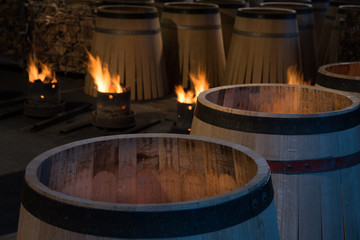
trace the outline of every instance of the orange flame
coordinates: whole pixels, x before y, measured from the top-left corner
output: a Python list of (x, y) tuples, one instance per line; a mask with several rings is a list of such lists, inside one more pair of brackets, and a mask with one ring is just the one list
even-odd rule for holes
[(29, 77), (29, 82), (33, 83), (37, 80), (41, 80), (44, 83), (56, 83), (57, 81), (55, 77), (55, 73), (51, 71), (51, 68), (40, 61), (36, 58), (35, 53), (29, 55), (29, 61), (27, 70)]
[(124, 92), (124, 90), (120, 84), (120, 76), (118, 75), (110, 75), (109, 68), (108, 70), (108, 66), (106, 63), (102, 64), (100, 59), (97, 55), (95, 59), (86, 49), (86, 51), (89, 57), (89, 62), (87, 63), (88, 69), (88, 71), (94, 80), (95, 85), (96, 84), (98, 92), (109, 93), (120, 93)]
[(287, 68), (287, 83), (293, 85), (310, 85), (308, 82), (304, 81), (304, 77), (302, 73), (297, 69), (297, 65), (292, 65)]
[(195, 74), (190, 74), (190, 78), (192, 82), (194, 87), (194, 91), (192, 90), (185, 92), (182, 86), (181, 85), (175, 86), (175, 92), (177, 95), (177, 101), (181, 103), (192, 104), (196, 103), (198, 95), (203, 91), (209, 89), (209, 84), (206, 80), (205, 73), (199, 71), (198, 76), (193, 75)]

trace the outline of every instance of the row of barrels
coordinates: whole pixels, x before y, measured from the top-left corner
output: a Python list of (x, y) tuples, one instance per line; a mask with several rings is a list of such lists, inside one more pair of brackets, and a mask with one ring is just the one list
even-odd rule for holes
[(360, 100), (349, 93), (317, 87), (280, 84), (242, 84), (212, 88), (201, 93), (198, 98), (192, 126), (191, 135), (163, 134), (140, 134), (109, 136), (79, 141), (55, 148), (40, 155), (27, 166), (19, 221), (18, 239), (220, 239), (358, 239), (360, 235)]
[[(360, 233), (360, 117), (360, 100), (349, 92), (356, 92), (360, 73), (360, 62), (324, 65), (320, 68), (317, 77), (318, 84), (325, 87), (339, 89), (344, 92), (316, 87), (266, 83), (231, 85), (212, 88), (199, 94), (190, 136), (166, 134), (123, 135), (90, 139), (64, 145), (46, 152), (34, 159), (28, 166), (26, 170), (19, 224), (18, 239), (244, 239), (360, 239)], [(145, 21), (156, 28), (143, 29), (145, 22), (138, 24), (136, 29), (113, 30), (120, 22), (113, 21), (111, 31), (117, 32), (126, 31), (134, 35), (130, 42), (138, 41), (134, 36), (158, 34), (159, 23)], [(125, 64), (138, 61), (143, 65), (148, 63), (134, 55), (117, 55), (117, 59)], [(118, 8), (100, 11), (106, 18), (110, 15), (117, 18), (123, 14)], [(154, 16), (154, 11), (143, 8), (127, 18), (134, 19), (144, 14)], [(135, 68), (134, 77), (154, 74), (153, 69), (147, 65), (149, 72), (144, 73)], [(106, 33), (109, 21), (96, 26), (95, 31)], [(262, 9), (252, 9), (244, 15), (259, 14), (266, 15)], [(285, 15), (295, 19), (297, 13), (276, 9)], [(178, 24), (187, 27), (185, 19), (177, 18)], [(137, 81), (134, 88), (142, 94), (138, 89), (141, 83)], [(144, 53), (144, 49), (137, 45), (137, 51)], [(167, 26), (170, 31), (173, 23), (169, 22)], [(110, 36), (109, 41), (119, 42)], [(110, 44), (105, 44), (111, 54)], [(190, 65), (190, 60), (182, 64)], [(202, 19), (196, 19), (198, 25)], [(147, 43), (152, 44), (150, 37)], [(205, 33), (203, 37), (211, 37)]]
[[(191, 88), (190, 74), (204, 73), (211, 87), (233, 84), (252, 83), (287, 83), (286, 71), (291, 66), (298, 66), (300, 72), (303, 72), (305, 81), (314, 84), (319, 64), (358, 60), (356, 25), (360, 7), (353, 5), (340, 6), (344, 4), (356, 4), (356, 1), (324, 1), (320, 6), (316, 1), (311, 4), (305, 0), (294, 3), (276, 3), (266, 2), (260, 4), (261, 8), (243, 8), (247, 5), (241, 1), (216, 2), (202, 1), (198, 3), (168, 3), (160, 7), (162, 15), (159, 19), (155, 9), (150, 7), (110, 5), (99, 7), (97, 16), (92, 52), (109, 65), (110, 72), (119, 74), (122, 85), (131, 87), (132, 100), (143, 100), (160, 98), (172, 91), (175, 85), (181, 84), (185, 88)], [(91, 78), (87, 76), (85, 87), (85, 93), (95, 96), (96, 90)]]

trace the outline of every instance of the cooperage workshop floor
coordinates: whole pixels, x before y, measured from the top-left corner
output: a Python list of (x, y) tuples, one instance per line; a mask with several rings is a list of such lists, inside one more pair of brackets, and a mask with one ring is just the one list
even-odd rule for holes
[[(54, 147), (77, 140), (106, 135), (122, 134), (125, 132), (119, 131), (107, 131), (96, 128), (90, 124), (91, 116), (91, 110), (57, 124), (52, 125), (39, 131), (34, 132), (30, 129), (42, 120), (28, 117), (22, 114), (3, 119), (0, 118), (0, 240), (6, 240), (15, 239), (15, 235), (17, 224), (18, 212), (23, 171), (28, 163), (35, 157), (41, 153)], [(171, 132), (171, 127), (176, 118), (176, 96), (173, 94), (169, 96), (158, 100), (132, 102), (131, 108), (136, 112), (137, 125), (133, 128), (126, 131), (132, 133), (136, 132), (151, 133), (162, 133)], [(62, 97), (65, 102), (84, 102), (95, 103), (95, 99), (83, 93), (84, 78), (80, 76), (58, 76), (62, 85)], [(26, 93), (26, 74), (18, 69), (9, 68), (8, 66), (0, 66), (0, 91), (17, 90)], [(19, 104), (9, 107), (4, 107), (0, 108), (0, 117), (3, 112), (21, 108), (23, 104)]]

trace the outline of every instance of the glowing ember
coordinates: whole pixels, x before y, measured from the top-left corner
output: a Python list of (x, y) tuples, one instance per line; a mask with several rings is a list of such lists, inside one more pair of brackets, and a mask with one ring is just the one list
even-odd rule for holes
[(87, 53), (89, 57), (89, 62), (87, 63), (88, 69), (88, 71), (94, 80), (95, 85), (96, 84), (98, 92), (109, 93), (120, 93), (124, 92), (124, 88), (120, 85), (120, 76), (118, 75), (110, 75), (109, 69), (107, 64), (102, 64), (100, 59), (97, 55), (95, 59), (87, 50)]
[(51, 68), (40, 61), (36, 58), (35, 54), (30, 54), (29, 57), (29, 61), (27, 70), (29, 77), (29, 82), (33, 83), (37, 80), (39, 80), (43, 82), (44, 83), (56, 83), (57, 81), (55, 77), (55, 73), (51, 71)]
[(302, 73), (298, 71), (297, 67), (296, 65), (292, 65), (287, 68), (287, 83), (293, 85), (310, 85), (310, 83), (305, 81), (304, 82), (304, 77)]
[(182, 86), (181, 85), (175, 86), (175, 92), (177, 95), (177, 101), (181, 103), (191, 104), (196, 103), (197, 98), (199, 94), (203, 91), (207, 90), (209, 88), (209, 84), (206, 80), (205, 73), (199, 71), (198, 77), (193, 74), (190, 74), (190, 78), (192, 82), (194, 87), (194, 91), (192, 90), (185, 92)]

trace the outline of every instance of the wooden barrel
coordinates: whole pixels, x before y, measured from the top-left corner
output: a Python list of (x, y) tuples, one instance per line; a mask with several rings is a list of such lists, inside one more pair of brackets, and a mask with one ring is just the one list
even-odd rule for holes
[(197, 2), (204, 2), (216, 4), (220, 7), (219, 8), (221, 19), (221, 24), (223, 40), (225, 53), (225, 56), (227, 56), (231, 40), (232, 35), (234, 28), (235, 20), (238, 8), (244, 8), (246, 5), (245, 1), (239, 0), (202, 0)]
[(218, 86), (222, 81), (225, 65), (225, 56), (221, 28), (221, 21), (218, 6), (214, 4), (200, 3), (165, 3), (161, 19), (161, 27), (164, 45), (164, 49), (167, 65), (168, 78), (171, 82), (171, 86), (182, 84), (183, 88), (190, 88), (192, 84), (188, 74), (198, 75), (199, 71), (204, 73), (210, 86)]
[(321, 35), (319, 45), (319, 64), (322, 65), (326, 63), (325, 60), (325, 56), (329, 42), (332, 27), (334, 23), (336, 16), (338, 8), (341, 5), (345, 5), (360, 4), (360, 1), (356, 0), (350, 1), (352, 0), (330, 0), (328, 9), (327, 10), (324, 22), (321, 31)]
[[(108, 64), (110, 73), (113, 74), (119, 74), (121, 84), (126, 87), (131, 86), (131, 100), (141, 100), (156, 99), (167, 95), (169, 91), (166, 76), (162, 42), (159, 21), (156, 8), (154, 7), (123, 5), (106, 5), (98, 8), (92, 46), (92, 55), (97, 55), (104, 63)], [(92, 78), (88, 75), (85, 82), (85, 93), (96, 97), (96, 90)]]
[(348, 92), (357, 97), (360, 98), (360, 62), (348, 62), (346, 63), (336, 63), (324, 65), (319, 68), (317, 77), (316, 84), (326, 88), (334, 89), (346, 92)]
[(286, 71), (289, 66), (293, 65), (297, 65), (301, 68), (298, 40), (298, 33), (296, 17), (296, 13), (294, 10), (271, 8), (243, 8), (238, 10), (228, 56), (224, 79), (226, 84), (261, 83), (283, 83), (287, 82)]
[(360, 26), (360, 5), (342, 5), (338, 7), (337, 14), (331, 29), (331, 32), (326, 49), (323, 61), (323, 64), (331, 63), (344, 62), (360, 61), (360, 36), (359, 32)]
[(301, 56), (301, 60), (303, 71), (304, 80), (309, 83), (314, 84), (318, 67), (317, 56), (317, 52), (314, 26), (313, 9), (311, 4), (295, 3), (285, 3), (269, 2), (261, 4), (262, 7), (267, 7), (280, 8), (291, 9), (296, 11), (296, 16), (298, 25), (300, 50)]
[(191, 240), (210, 239), (232, 239), (236, 238), (247, 239), (278, 239), (278, 234), (272, 185), (268, 166), (264, 158), (247, 148), (233, 143), (201, 137), (171, 134), (135, 134), (102, 137), (84, 140), (61, 146), (46, 152), (34, 159), (26, 168), (17, 239), (50, 239), (54, 240), (73, 239), (144, 239), (187, 239)]
[(279, 84), (246, 84), (214, 88), (204, 91), (198, 97), (193, 120), (191, 134), (223, 139), (247, 146), (267, 159), (271, 169), (274, 183), (275, 199), (280, 239), (346, 239), (358, 239), (360, 230), (360, 124), (360, 100), (349, 94), (337, 91), (314, 87)]

